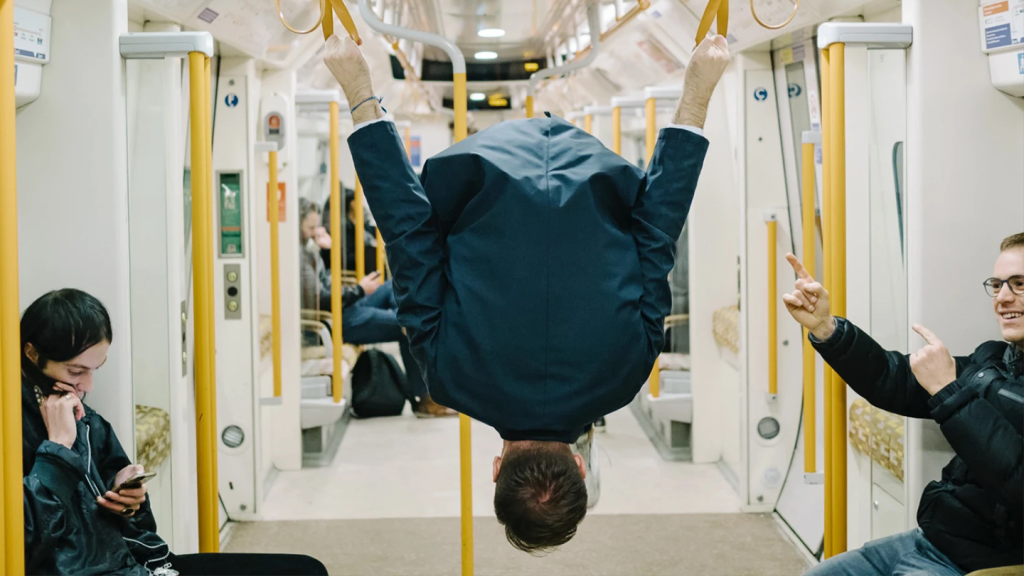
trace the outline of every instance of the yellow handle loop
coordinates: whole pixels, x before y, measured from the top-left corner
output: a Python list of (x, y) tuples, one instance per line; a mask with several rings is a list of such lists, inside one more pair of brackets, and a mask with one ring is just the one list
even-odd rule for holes
[(770, 25), (762, 21), (758, 16), (754, 4), (754, 0), (750, 0), (750, 4), (751, 14), (755, 21), (761, 26), (767, 29), (774, 30), (780, 29), (791, 23), (794, 19), (798, 11), (800, 3), (800, 0), (795, 0), (794, 7), (790, 15), (782, 24), (776, 25)]
[(324, 15), (326, 11), (325, 0), (319, 0), (320, 15), (316, 20), (314, 24), (309, 30), (301, 31), (291, 26), (287, 21), (283, 13), (281, 6), (281, 0), (275, 0), (275, 3), (279, 19), (286, 29), (294, 33), (302, 35), (311, 33), (315, 31), (320, 22), (324, 19)]
[(708, 4), (702, 17), (695, 40), (695, 45), (699, 45), (701, 41), (705, 38), (711, 27), (711, 22), (717, 19), (717, 33), (723, 36), (727, 36), (729, 13), (729, 0), (709, 0)]
[(313, 26), (306, 30), (299, 30), (290, 25), (283, 13), (281, 6), (281, 0), (275, 0), (277, 12), (279, 19), (286, 29), (296, 34), (304, 35), (312, 33), (319, 25), (322, 29), (325, 41), (334, 33), (333, 15), (337, 14), (348, 34), (357, 45), (361, 45), (362, 41), (350, 13), (343, 0), (319, 0), (320, 13)]

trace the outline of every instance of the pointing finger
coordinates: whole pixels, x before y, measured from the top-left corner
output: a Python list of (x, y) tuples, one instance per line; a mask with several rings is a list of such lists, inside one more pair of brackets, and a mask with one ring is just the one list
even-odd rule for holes
[(939, 338), (931, 331), (922, 325), (915, 324), (911, 327), (917, 333), (929, 344), (938, 346), (942, 346), (943, 344)]
[(813, 280), (812, 278), (804, 267), (802, 263), (796, 256), (791, 253), (787, 253), (786, 258), (797, 275), (800, 279), (809, 280)]

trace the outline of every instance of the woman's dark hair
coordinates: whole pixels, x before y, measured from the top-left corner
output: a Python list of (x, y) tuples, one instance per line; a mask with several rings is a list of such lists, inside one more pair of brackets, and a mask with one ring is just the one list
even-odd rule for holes
[(33, 365), (25, 355), (26, 344), (31, 343), (39, 355), (38, 368), (43, 369), (48, 361), (62, 362), (71, 360), (93, 346), (102, 342), (112, 342), (112, 329), (109, 314), (101, 302), (90, 294), (74, 289), (60, 289), (45, 294), (32, 303), (25, 311), (20, 322), (22, 366)]
[(504, 525), (507, 539), (514, 548), (534, 554), (548, 552), (569, 541), (575, 534), (587, 511), (587, 492), (583, 477), (572, 454), (568, 451), (527, 447), (503, 456), (495, 487), (494, 506), (498, 522)]

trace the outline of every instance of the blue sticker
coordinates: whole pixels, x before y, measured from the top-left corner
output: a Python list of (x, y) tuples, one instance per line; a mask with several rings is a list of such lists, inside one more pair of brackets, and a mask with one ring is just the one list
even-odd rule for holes
[(1012, 45), (1011, 31), (1010, 24), (1006, 24), (990, 27), (985, 29), (985, 37), (986, 49), (990, 49)]
[(802, 89), (800, 85), (795, 83), (789, 83), (788, 90), (789, 98), (794, 98), (799, 97), (802, 93)]
[(1020, 52), (1022, 53), (1018, 53), (1018, 58), (1019, 74), (1024, 75), (1024, 52)]
[(768, 97), (768, 92), (764, 87), (760, 87), (755, 89), (753, 95), (755, 100), (760, 102), (761, 101), (765, 101)]
[(233, 93), (228, 93), (225, 97), (224, 101), (227, 106), (232, 108), (237, 106), (239, 102), (239, 99), (237, 95)]

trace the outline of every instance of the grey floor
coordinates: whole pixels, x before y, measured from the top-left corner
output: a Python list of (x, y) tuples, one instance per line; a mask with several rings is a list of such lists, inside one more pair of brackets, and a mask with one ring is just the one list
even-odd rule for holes
[[(586, 518), (575, 538), (559, 550), (544, 557), (533, 557), (509, 547), (502, 529), (491, 516), (475, 518), (475, 572), (477, 576), (586, 576), (666, 575), (779, 576), (801, 574), (808, 565), (768, 516), (752, 514), (674, 514), (670, 515), (596, 515)], [(456, 575), (460, 573), (460, 524), (458, 518), (391, 518), (373, 519), (278, 521), (236, 524), (225, 552), (282, 552), (308, 554), (322, 561), (333, 576), (415, 576)]]

